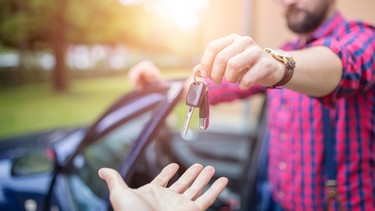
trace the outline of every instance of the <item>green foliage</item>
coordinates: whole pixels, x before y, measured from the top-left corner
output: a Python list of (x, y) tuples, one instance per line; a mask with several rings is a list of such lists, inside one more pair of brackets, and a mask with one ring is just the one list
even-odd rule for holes
[(2, 0), (0, 3), (0, 38), (2, 45), (15, 48), (32, 49), (34, 43), (47, 41), (54, 27), (52, 27), (55, 19), (54, 15), (56, 11), (56, 6), (53, 1), (39, 0), (32, 0), (28, 1), (18, 0)]
[[(60, 26), (57, 22), (63, 20), (66, 25), (65, 37), (68, 43), (91, 44), (101, 43), (102, 44), (118, 44), (125, 43), (133, 46), (153, 44), (155, 40), (150, 39), (161, 26), (156, 15), (146, 11), (142, 6), (125, 6), (114, 0), (58, 0), (54, 1), (44, 0), (1, 0), (0, 5), (0, 41), (1, 45), (11, 47), (18, 49), (22, 45), (26, 45), (27, 49), (32, 49), (35, 45), (47, 47), (39, 43), (50, 43), (54, 38), (53, 31), (58, 31)], [(66, 5), (65, 12), (60, 8), (56, 2), (63, 1)], [(57, 16), (61, 13), (62, 17)]]
[(26, 0), (0, 0), (0, 50), (7, 49), (17, 49), (20, 56), (20, 69), (27, 69), (27, 54), (31, 52), (51, 52), (55, 58), (54, 77), (52, 78), (55, 90), (63, 92), (69, 90), (69, 79), (67, 75), (65, 56), (67, 47), (72, 44), (84, 44), (88, 45), (99, 44), (110, 46), (126, 46), (132, 53), (140, 52), (144, 55), (171, 55), (178, 56), (189, 64), (199, 48), (197, 44), (199, 40), (199, 33), (185, 33), (179, 30), (174, 20), (164, 18), (151, 9), (147, 9), (142, 5), (125, 6), (116, 0)]
[[(63, 32), (67, 43), (86, 44), (107, 44), (111, 45), (122, 44), (151, 52), (169, 52), (176, 51), (176, 46), (181, 45), (184, 43), (189, 45), (189, 49), (183, 48), (185, 52), (195, 48), (186, 42), (197, 40), (197, 35), (193, 33), (189, 33), (180, 31), (174, 22), (161, 17), (151, 10), (147, 10), (141, 5), (126, 6), (115, 0), (57, 0), (53, 1), (47, 0), (0, 0), (0, 46), (9, 47), (25, 50), (42, 50), (51, 49), (51, 45), (56, 38), (56, 33), (60, 33), (61, 27), (65, 28)], [(62, 22), (65, 26), (61, 26)]]
[(121, 43), (127, 35), (132, 33), (132, 22), (131, 22), (133, 14), (141, 8), (135, 7), (127, 8), (115, 1), (93, 0), (82, 0), (78, 1), (71, 1), (67, 9), (66, 13), (69, 25), (68, 28), (68, 40), (73, 43), (83, 43), (87, 44), (102, 43), (112, 44), (117, 43)]
[[(56, 93), (50, 89), (51, 83), (46, 83), (32, 84), (15, 87), (4, 88), (0, 88), (0, 137), (12, 136), (12, 135), (28, 133), (34, 131), (51, 129), (61, 127), (85, 125), (92, 123), (98, 118), (111, 103), (123, 94), (131, 90), (132, 86), (127, 80), (126, 74), (122, 76), (91, 79), (81, 79), (73, 80), (70, 92), (64, 93)], [(169, 78), (180, 78), (185, 77), (191, 73), (191, 71), (183, 70), (171, 70), (162, 74)], [(181, 128), (186, 116), (187, 109), (184, 104), (179, 107), (176, 113), (183, 116), (178, 120)]]
[[(61, 26), (57, 23), (62, 20), (66, 25), (65, 35), (69, 43), (81, 43), (85, 44), (102, 43), (112, 43), (127, 42), (126, 38), (132, 39), (140, 34), (136, 26), (138, 23), (139, 15), (142, 15), (142, 7), (126, 7), (122, 5), (117, 1), (101, 0), (78, 0), (72, 1), (59, 0), (55, 1), (43, 0), (30, 0), (26, 1), (20, 0), (2, 0), (0, 3), (0, 43), (4, 46), (12, 47), (17, 49), (26, 44), (27, 49), (31, 49), (36, 44), (42, 42), (50, 43), (54, 39), (53, 32), (58, 31)], [(65, 3), (66, 8), (61, 8), (58, 2)], [(62, 14), (61, 18), (58, 14)]]

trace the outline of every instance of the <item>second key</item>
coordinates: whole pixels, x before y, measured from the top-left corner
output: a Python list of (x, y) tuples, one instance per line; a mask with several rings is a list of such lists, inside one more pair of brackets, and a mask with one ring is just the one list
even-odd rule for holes
[(183, 133), (186, 134), (190, 123), (191, 118), (195, 108), (200, 108), (205, 95), (206, 89), (206, 84), (205, 84), (202, 82), (198, 81), (194, 81), (190, 86), (190, 87), (187, 94), (185, 104), (189, 106), (189, 109), (184, 127)]

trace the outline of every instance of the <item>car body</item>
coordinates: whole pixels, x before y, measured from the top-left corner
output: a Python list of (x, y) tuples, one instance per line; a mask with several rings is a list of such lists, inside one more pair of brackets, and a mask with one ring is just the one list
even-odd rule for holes
[(127, 93), (110, 106), (96, 122), (89, 127), (65, 128), (22, 136), (0, 141), (0, 210), (111, 210), (107, 187), (97, 174), (97, 170), (102, 167), (110, 167), (118, 170), (130, 187), (138, 187), (150, 181), (168, 163), (177, 162), (180, 166), (179, 174), (185, 171), (192, 163), (201, 163), (205, 165), (213, 165), (216, 169), (216, 177), (225, 176), (230, 180), (228, 187), (210, 209), (217, 210), (226, 207), (232, 210), (239, 210), (249, 206), (251, 195), (254, 191), (256, 175), (255, 169), (259, 166), (259, 158), (263, 144), (259, 140), (262, 122), (258, 119), (253, 129), (239, 131), (212, 125), (212, 129), (206, 131), (190, 130), (186, 136), (181, 134), (181, 130), (171, 126), (176, 124), (171, 117), (174, 109), (178, 104), (184, 88), (184, 80), (171, 80), (162, 85), (154, 85), (141, 92), (135, 91)]

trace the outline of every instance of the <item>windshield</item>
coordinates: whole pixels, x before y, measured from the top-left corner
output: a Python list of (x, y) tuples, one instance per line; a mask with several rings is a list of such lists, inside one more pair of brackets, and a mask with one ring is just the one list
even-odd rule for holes
[[(75, 157), (74, 162), (75, 171), (70, 180), (72, 184), (70, 184), (76, 199), (79, 198), (79, 203), (80, 210), (86, 210), (89, 204), (93, 205), (91, 201), (96, 201), (100, 198), (105, 198), (107, 193), (107, 188), (105, 184), (98, 176), (97, 171), (103, 167), (108, 167), (117, 169), (119, 166), (121, 161), (128, 152), (134, 142), (142, 131), (145, 125), (152, 117), (153, 110), (150, 110), (141, 114), (126, 122), (126, 123), (115, 129), (92, 144), (87, 147), (83, 152), (83, 153)], [(77, 182), (77, 180), (81, 180), (81, 182)]]

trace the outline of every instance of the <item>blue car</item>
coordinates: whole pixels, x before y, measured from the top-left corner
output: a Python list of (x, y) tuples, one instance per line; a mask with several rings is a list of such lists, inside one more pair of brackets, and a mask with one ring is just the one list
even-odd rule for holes
[[(253, 201), (256, 189), (255, 182), (259, 174), (257, 170), (260, 165), (263, 143), (259, 141), (262, 129), (262, 113), (257, 114), (252, 127), (242, 130), (231, 128), (231, 126), (217, 126), (213, 120), (210, 127), (207, 131), (191, 130), (185, 135), (181, 134), (181, 128), (176, 127), (175, 115), (173, 110), (179, 103), (184, 86), (184, 80), (173, 80), (161, 85), (152, 86), (141, 92), (134, 91), (127, 93), (119, 99), (91, 126), (78, 128), (65, 128), (8, 138), (0, 141), (0, 210), (107, 210), (112, 210), (108, 196), (108, 190), (104, 182), (97, 175), (98, 169), (102, 167), (110, 167), (118, 170), (130, 187), (138, 187), (150, 181), (168, 163), (175, 162), (180, 165), (179, 174), (183, 172), (192, 164), (197, 162), (206, 165), (212, 165), (217, 169), (215, 177), (226, 176), (231, 182), (209, 210), (248, 210), (254, 206)], [(244, 119), (248, 119), (244, 114), (240, 114)]]

